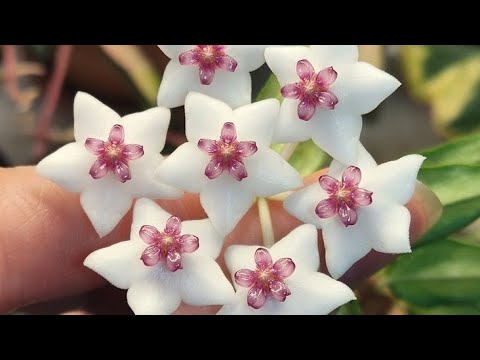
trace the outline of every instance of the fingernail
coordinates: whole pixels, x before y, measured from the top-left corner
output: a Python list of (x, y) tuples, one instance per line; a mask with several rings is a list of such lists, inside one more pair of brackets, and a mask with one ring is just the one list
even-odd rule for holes
[(420, 236), (433, 226), (441, 217), (443, 210), (443, 206), (441, 202), (434, 192), (427, 186), (419, 181), (417, 181), (414, 196), (411, 203), (414, 203), (413, 208), (416, 208), (420, 216), (412, 216), (412, 218), (417, 218), (420, 222), (416, 228), (419, 229), (420, 234), (416, 234), (419, 236), (413, 236), (413, 238), (417, 238)]

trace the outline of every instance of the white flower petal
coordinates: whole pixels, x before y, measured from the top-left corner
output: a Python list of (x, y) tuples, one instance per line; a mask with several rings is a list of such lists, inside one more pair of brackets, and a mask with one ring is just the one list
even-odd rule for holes
[(291, 258), (296, 266), (293, 276), (297, 273), (310, 272), (314, 272), (318, 271), (320, 265), (320, 261), (318, 249), (318, 232), (314, 225), (301, 225), (292, 231), (280, 241), (274, 244), (270, 250), (270, 253), (274, 262), (281, 258)]
[(127, 292), (127, 300), (130, 307), (136, 315), (167, 315), (173, 313), (181, 303), (180, 291), (175, 288), (176, 282), (176, 277), (165, 273), (166, 271), (162, 267), (158, 266), (146, 276), (140, 280), (134, 282)]
[(426, 158), (424, 156), (412, 154), (403, 157), (397, 160), (388, 162), (380, 165), (374, 169), (366, 172), (362, 179), (360, 186), (370, 191), (373, 191), (375, 197), (377, 196), (390, 199), (401, 205), (406, 204), (412, 197), (415, 189), (418, 172), (422, 164)]
[(262, 66), (265, 63), (264, 52), (267, 45), (229, 45), (227, 48), (226, 53), (237, 61), (238, 65), (236, 71), (250, 72), (255, 70)]
[(237, 271), (243, 269), (250, 269), (252, 270), (256, 268), (256, 264), (254, 259), (254, 255), (257, 249), (263, 246), (259, 245), (247, 246), (243, 245), (230, 245), (226, 250), (224, 256), (225, 263), (228, 270), (231, 275), (234, 287), (238, 290), (243, 288), (238, 286), (234, 280), (234, 276)]
[(227, 122), (231, 122), (233, 117), (233, 111), (228, 105), (221, 101), (212, 97), (196, 92), (189, 93), (185, 102), (185, 130), (186, 136), (189, 142), (196, 145), (200, 139), (210, 139), (215, 140), (219, 139), (223, 125)]
[(94, 138), (106, 141), (110, 132), (114, 124), (121, 124), (121, 118), (117, 113), (89, 94), (82, 92), (77, 92), (74, 101), (74, 135), (76, 141), (83, 144), (87, 138)]
[(268, 99), (240, 107), (233, 112), (232, 121), (235, 125), (239, 142), (240, 141), (255, 141), (258, 146), (263, 146), (268, 147), (272, 144), (273, 131), (275, 123), (279, 113), (280, 105), (279, 101), (275, 99)]
[(170, 110), (162, 107), (157, 107), (144, 111), (128, 115), (122, 118), (122, 125), (124, 126), (125, 134), (125, 143), (142, 145), (145, 152), (153, 152), (158, 153), (162, 151), (164, 147), (168, 128), (170, 121)]
[(222, 235), (226, 235), (231, 232), (253, 204), (254, 200), (254, 195), (250, 192), (246, 190), (242, 184), (231, 177), (229, 173), (225, 173), (214, 180), (209, 180), (200, 194), (200, 201), (206, 213), (212, 222), (216, 230)]
[(204, 174), (205, 170), (210, 158), (199, 150), (197, 146), (191, 143), (187, 142), (178, 147), (174, 152), (163, 161), (155, 171), (155, 175), (157, 180), (184, 190), (188, 192), (199, 193), (204, 186), (210, 181)]
[[(303, 273), (307, 271), (317, 272), (320, 262), (318, 250), (318, 233), (316, 229), (313, 225), (301, 225), (295, 229), (277, 243), (269, 250), (274, 262), (281, 258), (292, 258), (296, 265), (296, 269), (294, 273)], [(226, 266), (233, 278), (234, 275), (237, 271), (245, 268), (252, 269), (256, 268), (254, 257), (255, 252), (261, 245), (248, 246), (232, 245), (225, 252), (224, 258)], [(235, 289), (240, 287), (234, 282)]]
[(184, 105), (186, 96), (190, 92), (199, 92), (220, 100), (235, 108), (246, 104), (251, 103), (251, 78), (249, 72), (229, 72), (218, 70), (215, 74), (213, 81), (210, 85), (201, 85), (199, 77), (199, 70), (197, 66), (185, 65), (180, 65), (178, 62), (170, 61), (165, 70), (157, 98), (157, 102), (159, 106), (164, 106), (168, 108), (172, 108)]
[(94, 179), (89, 175), (89, 171), (96, 159), (95, 155), (90, 154), (83, 144), (73, 142), (62, 147), (38, 163), (36, 169), (39, 174), (49, 179), (65, 189), (74, 192), (81, 192), (89, 185), (93, 183)]
[(110, 246), (93, 252), (85, 260), (83, 264), (100, 275), (116, 287), (122, 289), (128, 289), (134, 281), (146, 275), (151, 269), (144, 265), (140, 258), (147, 245), (136, 241), (128, 240)]
[(195, 251), (195, 255), (208, 257), (215, 259), (219, 256), (224, 242), (224, 237), (219, 235), (215, 230), (210, 220), (205, 218), (204, 220), (198, 220), (186, 221), (182, 222), (182, 234), (191, 234), (197, 236), (199, 239), (199, 248)]
[(139, 159), (129, 162), (130, 169), (132, 178), (124, 184), (125, 190), (129, 192), (135, 198), (146, 197), (154, 199), (173, 199), (182, 197), (183, 192), (175, 187), (170, 186), (162, 183), (157, 180), (155, 174), (156, 169), (161, 165), (164, 160), (161, 154), (149, 152)]
[(304, 59), (311, 60), (313, 56), (313, 54), (310, 48), (305, 46), (272, 46), (265, 49), (265, 58), (268, 65), (277, 78), (279, 82), (282, 86), (299, 81), (299, 77), (296, 72), (297, 61)]
[(238, 288), (233, 301), (231, 304), (224, 305), (217, 313), (217, 315), (226, 315), (224, 316), (233, 315), (255, 315), (259, 313), (254, 309), (248, 306), (247, 301), (247, 293), (248, 289), (242, 288)]
[(358, 45), (311, 45), (310, 47), (314, 56), (318, 61), (322, 63), (323, 68), (321, 69), (315, 69), (317, 72), (326, 67), (333, 66), (340, 64), (349, 64), (357, 62), (359, 56), (358, 49)]
[(271, 314), (327, 315), (340, 306), (352, 300), (356, 299), (352, 290), (346, 285), (339, 281), (337, 281), (322, 273), (307, 273), (296, 277), (296, 279), (287, 279), (286, 283), (291, 292), (284, 303), (270, 301), (275, 309)]
[(247, 178), (242, 181), (247, 188), (258, 196), (264, 197), (273, 195), (303, 186), (303, 179), (295, 169), (276, 152), (268, 148), (259, 148), (255, 154), (243, 160), (248, 173)]
[(409, 237), (409, 230), (411, 218), (410, 213), (406, 207), (384, 200), (374, 198), (374, 202), (369, 206), (365, 207), (360, 215), (362, 216), (362, 222), (365, 222), (368, 230), (368, 237), (374, 249), (380, 252), (398, 254), (411, 252)]
[(278, 120), (275, 126), (273, 138), (273, 143), (279, 143), (302, 142), (312, 138), (312, 123), (313, 119), (309, 121), (304, 121), (299, 119), (297, 109), (299, 102), (298, 100), (288, 99), (284, 99), (281, 105)]
[(291, 295), (286, 298), (285, 302), (278, 302), (269, 297), (263, 307), (256, 310), (248, 306), (247, 301), (247, 295), (248, 289), (243, 288), (239, 288), (237, 292), (233, 303), (223, 306), (217, 315), (327, 315), (340, 306), (350, 301), (355, 299), (355, 295), (348, 286), (331, 278), (324, 274), (312, 272), (303, 274), (294, 281), (287, 278), (286, 283), (291, 291)]
[[(214, 80), (210, 85), (206, 86), (200, 84), (199, 79), (196, 85), (192, 90), (193, 91), (201, 92), (214, 98), (216, 98), (224, 102), (235, 109), (236, 108), (248, 104), (252, 102), (252, 90), (251, 77), (249, 73), (240, 71), (229, 72), (218, 70), (215, 74)], [(197, 70), (197, 77), (198, 75), (198, 68)]]
[(187, 304), (195, 306), (216, 305), (221, 305), (232, 302), (234, 298), (234, 289), (223, 273), (219, 265), (211, 258), (200, 256), (194, 253), (190, 255), (184, 255), (182, 260), (183, 268), (181, 271), (181, 286), (180, 291), (182, 300)]
[(329, 168), (328, 175), (332, 176), (338, 180), (340, 180), (343, 172), (347, 167), (352, 165), (356, 166), (360, 168), (362, 172), (362, 176), (377, 167), (377, 163), (361, 143), (358, 143), (358, 154), (357, 159), (354, 163), (344, 164), (336, 160), (333, 160)]
[[(286, 257), (292, 258), (296, 266), (295, 271), (285, 281), (292, 294), (282, 303), (269, 298), (261, 309), (255, 310), (247, 305), (247, 295), (248, 289), (239, 286), (234, 282), (237, 292), (233, 302), (223, 307), (218, 314), (222, 315), (243, 314), (255, 314), (259, 315), (274, 314), (278, 315), (295, 314), (327, 314), (346, 302), (355, 299), (353, 292), (345, 285), (317, 272), (320, 263), (318, 249), (318, 234), (316, 228), (311, 225), (301, 225), (269, 249), (273, 261)], [(225, 253), (225, 259), (226, 265), (232, 276), (240, 269), (255, 269), (254, 254), (258, 246), (243, 246), (235, 245), (228, 248)]]
[(358, 144), (362, 127), (362, 119), (360, 115), (356, 115), (340, 112), (336, 110), (322, 110), (318, 109), (311, 121), (311, 136), (316, 145), (326, 152), (331, 156), (341, 162), (348, 164), (354, 163), (357, 159), (358, 148)]
[(319, 202), (328, 197), (327, 193), (322, 189), (318, 182), (316, 182), (294, 193), (287, 197), (283, 204), (286, 211), (304, 223), (315, 225), (318, 229), (322, 228), (325, 221), (316, 215), (315, 210)]
[(132, 198), (130, 194), (126, 193), (122, 183), (116, 180), (111, 173), (100, 179), (97, 180), (82, 192), (80, 199), (82, 207), (92, 223), (93, 226), (100, 237), (104, 237), (114, 229), (130, 208), (132, 203)]
[(145, 198), (143, 198), (136, 201), (133, 212), (133, 219), (132, 221), (130, 238), (133, 240), (137, 240), (143, 244), (146, 244), (139, 238), (139, 232), (142, 226), (146, 225), (150, 225), (156, 227), (159, 231), (163, 231), (166, 225), (167, 221), (172, 215), (166, 211), (152, 200)]
[(355, 263), (369, 253), (372, 248), (371, 241), (369, 237), (371, 224), (366, 219), (363, 212), (359, 208), (358, 215), (358, 220), (356, 224), (348, 227), (343, 225), (337, 216), (331, 218), (323, 223), (323, 231), (322, 231), (325, 247), (325, 252), (326, 264), (330, 274), (335, 279), (339, 278)]
[(171, 59), (178, 61), (178, 58), (180, 54), (189, 50), (193, 49), (195, 45), (157, 45), (164, 54)]
[(181, 106), (185, 103), (185, 99), (189, 91), (193, 90), (197, 82), (199, 83), (198, 67), (194, 66), (183, 66), (178, 63), (178, 60), (172, 60), (167, 65), (164, 72), (157, 97), (157, 102), (158, 106), (169, 108), (175, 108)]
[(395, 91), (401, 84), (397, 79), (383, 71), (378, 69), (368, 63), (361, 62), (348, 65), (337, 66), (336, 70), (338, 74), (337, 79), (330, 89), (340, 100), (335, 108), (339, 111), (355, 114), (365, 114), (370, 112), (375, 109), (378, 105)]

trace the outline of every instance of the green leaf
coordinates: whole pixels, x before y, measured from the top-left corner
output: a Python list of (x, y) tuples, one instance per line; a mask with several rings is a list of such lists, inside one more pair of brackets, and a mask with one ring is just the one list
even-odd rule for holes
[(475, 197), (468, 199), (444, 206), (443, 213), (438, 222), (420, 239), (415, 244), (415, 248), (423, 245), (429, 242), (443, 239), (449, 235), (458, 231), (470, 224), (480, 217), (480, 197)]
[(338, 310), (336, 314), (337, 315), (363, 315), (363, 312), (358, 302), (358, 301), (355, 300), (341, 306)]
[(260, 91), (257, 97), (257, 101), (263, 100), (271, 98), (275, 98), (282, 102), (283, 99), (280, 90), (280, 85), (275, 75), (272, 74), (268, 79), (264, 86)]
[(416, 243), (414, 252), (400, 257), (383, 272), (385, 282), (396, 296), (409, 304), (411, 312), (417, 314), (480, 314), (480, 232), (462, 230), (480, 217), (480, 135), (473, 135), (458, 139), (423, 152), (427, 159), (419, 173), (419, 179), (434, 191), (444, 206), (442, 217), (436, 225)]
[(480, 130), (480, 103), (478, 99), (480, 95), (480, 47), (471, 45), (462, 46), (442, 45), (410, 45), (401, 47), (401, 54), (402, 66), (408, 90), (419, 100), (426, 103), (430, 106), (434, 124), (438, 131), (447, 136), (454, 136)]
[(427, 159), (419, 173), (419, 180), (431, 188), (439, 198), (444, 206), (444, 210), (441, 219), (420, 240), (416, 242), (415, 247), (422, 246), (429, 242), (442, 239), (470, 224), (480, 217), (480, 187), (476, 184), (480, 184), (480, 134), (459, 138), (423, 152)]
[(331, 159), (327, 154), (315, 145), (313, 141), (310, 140), (305, 142), (298, 145), (295, 151), (289, 160), (289, 163), (299, 172), (301, 176), (307, 176), (325, 167), (330, 163)]
[(432, 46), (427, 46), (428, 50), (428, 57), (427, 57), (424, 65), (425, 76), (426, 80), (434, 78), (446, 68), (453, 66), (457, 63), (475, 54), (477, 49), (471, 46), (453, 45), (436, 45)]
[(409, 308), (411, 314), (418, 315), (480, 315), (480, 307), (470, 306), (441, 306), (429, 307), (425, 308), (413, 306)]
[(436, 167), (450, 165), (480, 165), (480, 134), (475, 134), (455, 139), (450, 142), (442, 144), (438, 146), (422, 152), (427, 158), (423, 165), (424, 168)]
[(433, 168), (422, 168), (419, 173), (419, 180), (428, 185), (439, 198), (444, 205), (468, 199), (473, 197), (480, 196), (480, 166), (460, 165), (450, 165), (446, 166)]
[(450, 239), (461, 244), (478, 247), (480, 247), (480, 222), (477, 222), (457, 233), (450, 236)]
[(384, 273), (384, 279), (385, 283), (397, 297), (414, 306), (423, 307), (465, 306), (475, 309), (480, 309), (480, 247), (471, 246), (448, 239), (444, 241), (434, 242), (417, 249), (413, 253), (398, 258)]

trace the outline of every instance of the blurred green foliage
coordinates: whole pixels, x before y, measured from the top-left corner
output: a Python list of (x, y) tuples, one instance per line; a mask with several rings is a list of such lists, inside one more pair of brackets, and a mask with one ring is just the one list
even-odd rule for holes
[(410, 312), (416, 314), (480, 314), (480, 232), (477, 225), (480, 214), (480, 136), (477, 132), (480, 128), (480, 46), (418, 46), (402, 46), (401, 53), (402, 65), (408, 89), (415, 98), (430, 105), (433, 123), (437, 131), (454, 140), (423, 152), (427, 158), (419, 174), (419, 179), (435, 192), (444, 206), (444, 211), (439, 222), (418, 241), (413, 252), (400, 257), (382, 273), (382, 280), (396, 297), (406, 303)]
[(418, 241), (413, 252), (400, 257), (382, 273), (382, 280), (397, 298), (407, 303), (411, 312), (418, 314), (480, 314), (480, 247), (479, 234), (476, 230), (470, 231), (464, 228), (480, 217), (480, 154), (477, 150), (480, 146), (480, 134), (455, 140), (424, 152), (428, 158), (419, 174), (419, 179), (434, 191), (444, 206), (444, 211), (440, 220), (433, 228)]
[(445, 136), (456, 136), (480, 130), (480, 47), (476, 45), (410, 45), (401, 47), (401, 63), (408, 90), (416, 99), (430, 105), (433, 123), (437, 131)]

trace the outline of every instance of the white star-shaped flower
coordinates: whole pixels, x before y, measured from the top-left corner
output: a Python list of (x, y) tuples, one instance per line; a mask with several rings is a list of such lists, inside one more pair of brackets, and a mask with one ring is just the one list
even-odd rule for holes
[(330, 166), (328, 175), (320, 176), (319, 182), (308, 186), (290, 195), (284, 202), (284, 208), (291, 214), (302, 221), (316, 226), (322, 230), (326, 254), (326, 263), (331, 276), (338, 279), (355, 263), (366, 255), (372, 248), (379, 252), (396, 254), (410, 252), (409, 229), (411, 217), (410, 213), (404, 205), (410, 200), (415, 190), (417, 173), (426, 157), (419, 155), (407, 155), (397, 160), (378, 165), (368, 152), (360, 145), (358, 161), (350, 166), (346, 166), (334, 160)]
[(264, 52), (266, 45), (159, 45), (160, 49), (171, 59), (164, 72), (158, 95), (158, 105), (172, 108), (184, 105), (187, 94), (191, 91), (200, 92), (218, 99), (235, 108), (252, 102), (252, 89), (250, 72), (254, 71), (265, 63)]
[(358, 47), (353, 45), (312, 45), (308, 46), (294, 46), (268, 47), (265, 51), (266, 62), (278, 79), (282, 87), (281, 92), (284, 99), (274, 137), (274, 142), (283, 143), (305, 141), (311, 138), (318, 146), (340, 162), (351, 163), (356, 161), (358, 142), (362, 127), (362, 115), (372, 111), (400, 86), (399, 80), (365, 62), (358, 62)]
[(127, 302), (135, 314), (165, 315), (174, 312), (182, 301), (187, 304), (196, 306), (221, 305), (232, 302), (234, 295), (234, 291), (230, 283), (215, 260), (220, 253), (224, 239), (216, 232), (208, 219), (181, 222), (179, 218), (172, 216), (151, 200), (141, 199), (135, 203), (130, 239), (96, 251), (89, 255), (84, 261), (84, 265), (98, 273), (116, 287), (122, 289), (128, 289)]
[(278, 114), (279, 102), (274, 99), (265, 100), (232, 110), (228, 105), (218, 100), (199, 93), (190, 93), (185, 101), (186, 121), (186, 135), (188, 142), (182, 145), (161, 164), (156, 173), (161, 181), (193, 193), (200, 193), (200, 200), (202, 205), (218, 232), (225, 235), (231, 232), (253, 203), (256, 196), (265, 197), (302, 186), (303, 182), (297, 171), (278, 154), (270, 149), (274, 124)]
[(235, 245), (228, 248), (225, 254), (226, 265), (232, 275), (236, 292), (235, 300), (221, 309), (218, 314), (223, 315), (241, 315), (245, 314), (272, 315), (321, 315), (328, 314), (343, 304), (355, 299), (355, 295), (348, 286), (323, 274), (318, 272), (320, 262), (318, 250), (317, 229), (312, 225), (301, 225), (269, 249), (256, 246), (245, 246)]
[(74, 130), (75, 142), (66, 145), (44, 159), (37, 166), (37, 172), (70, 191), (81, 193), (80, 200), (83, 208), (101, 238), (111, 232), (129, 210), (134, 198), (146, 197), (151, 198), (176, 198), (181, 196), (181, 191), (153, 180), (154, 171), (163, 159), (160, 153), (164, 146), (170, 118), (170, 110), (160, 107), (121, 117), (114, 111), (90, 95), (78, 91), (74, 101)]

